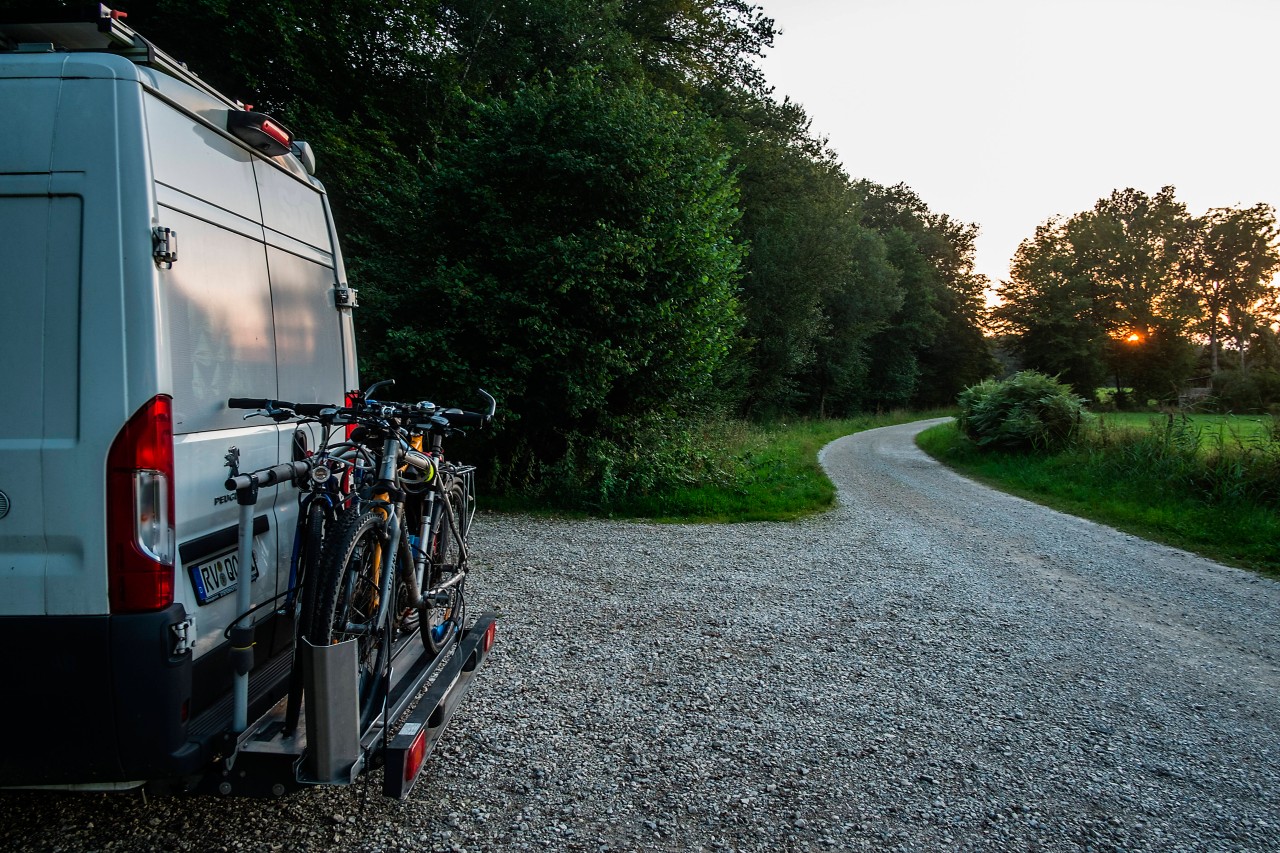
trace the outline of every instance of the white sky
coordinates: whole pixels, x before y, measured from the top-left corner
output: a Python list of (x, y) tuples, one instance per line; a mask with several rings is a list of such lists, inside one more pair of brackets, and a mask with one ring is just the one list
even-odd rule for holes
[(1194, 216), (1212, 207), (1269, 203), (1280, 208), (1280, 63), (1280, 0), (757, 0), (782, 30), (762, 67), (777, 93), (803, 104), (817, 134), (827, 137), (851, 177), (910, 185), (934, 211), (980, 225), (976, 270), (1000, 281), (1019, 242), (1050, 216), (1084, 211), (1115, 189), (1131, 186), (1151, 194), (1170, 183)]

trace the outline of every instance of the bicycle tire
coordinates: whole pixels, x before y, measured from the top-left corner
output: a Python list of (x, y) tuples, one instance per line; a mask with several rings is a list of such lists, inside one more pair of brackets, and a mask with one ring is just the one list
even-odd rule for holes
[(455, 637), (460, 629), (464, 610), (462, 581), (434, 596), (428, 592), (450, 577), (466, 569), (463, 545), (465, 541), (464, 521), (462, 517), (462, 485), (456, 482), (448, 487), (440, 498), (441, 510), (433, 522), (428, 539), (428, 554), (429, 562), (419, 620), (420, 633), (426, 651), (433, 656), (442, 652)]
[(303, 689), (302, 665), (299, 656), (302, 639), (311, 639), (311, 622), (315, 608), (316, 589), (320, 586), (321, 559), (325, 529), (331, 514), (323, 501), (313, 498), (306, 508), (296, 535), (298, 543), (294, 580), (295, 588), (301, 587), (301, 595), (292, 611), (295, 619), (295, 658), (289, 686), (284, 725), (284, 731), (290, 734), (295, 731), (300, 719)]
[(316, 591), (321, 584), (323, 545), (329, 515), (322, 500), (314, 498), (308, 506), (301, 538), (301, 548), (299, 552), (297, 582), (302, 591), (298, 614), (297, 636), (312, 639), (310, 620), (315, 609)]
[[(381, 572), (395, 569), (384, 564), (385, 540), (385, 520), (380, 513), (372, 510), (361, 513), (351, 513), (341, 522), (323, 556), (321, 575), (323, 579), (317, 591), (309, 629), (312, 645), (327, 645), (354, 639), (357, 643), (359, 717), (362, 731), (372, 722), (383, 697), (381, 687), (389, 653), (385, 630), (377, 629), (380, 613), (394, 602), (380, 600), (377, 581)], [(392, 596), (396, 585), (391, 583)]]

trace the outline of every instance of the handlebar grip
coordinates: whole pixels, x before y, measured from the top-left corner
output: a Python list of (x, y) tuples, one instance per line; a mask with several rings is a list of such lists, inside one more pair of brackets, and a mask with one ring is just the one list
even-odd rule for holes
[(271, 467), (259, 473), (259, 485), (275, 485), (282, 482), (289, 481), (306, 474), (310, 467), (309, 462), (301, 461), (282, 463)]
[(458, 411), (450, 411), (446, 410), (440, 414), (448, 421), (451, 426), (482, 426), (486, 424), (489, 419), (487, 415), (478, 412)]
[[(269, 403), (274, 403), (278, 406), (280, 405), (279, 401), (273, 401), (266, 398), (230, 398), (227, 402), (228, 408), (241, 409), (260, 409), (267, 408)], [(284, 406), (288, 407), (287, 402)]]

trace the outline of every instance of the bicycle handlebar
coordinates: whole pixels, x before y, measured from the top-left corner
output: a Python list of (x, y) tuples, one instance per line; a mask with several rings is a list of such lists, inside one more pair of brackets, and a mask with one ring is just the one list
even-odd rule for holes
[(273, 409), (294, 408), (295, 404), (286, 401), (274, 400), (266, 398), (237, 398), (229, 398), (226, 405), (230, 408), (239, 409)]
[(454, 409), (450, 409), (439, 413), (452, 426), (484, 426), (488, 421), (490, 416), (477, 412), (465, 411)]
[[(390, 409), (397, 409), (416, 423), (422, 426), (439, 425), (438, 418), (443, 418), (450, 427), (485, 426), (491, 421), (496, 410), (496, 400), (481, 388), (480, 392), (489, 402), (489, 412), (485, 413), (455, 409), (441, 409), (431, 404), (408, 405), (395, 403), (379, 403), (385, 414)], [(290, 412), (299, 417), (319, 417), (326, 411), (335, 412), (335, 420), (344, 419), (358, 420), (361, 413), (359, 406), (352, 408), (341, 407), (334, 404), (298, 403), (267, 398), (253, 398), (237, 397), (228, 399), (227, 407), (235, 409), (265, 410), (266, 414), (272, 414), (279, 420)], [(392, 380), (385, 380), (370, 387), (363, 397), (362, 402), (373, 403), (368, 397), (369, 393), (384, 385), (391, 384)]]

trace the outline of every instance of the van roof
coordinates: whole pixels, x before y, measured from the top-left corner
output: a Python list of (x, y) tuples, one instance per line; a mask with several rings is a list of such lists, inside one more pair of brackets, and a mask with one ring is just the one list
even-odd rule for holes
[(106, 52), (123, 57), (133, 63), (146, 66), (178, 79), (237, 109), (245, 109), (242, 103), (223, 94), (202, 79), (182, 62), (167, 54), (124, 23), (125, 14), (98, 3), (86, 13), (72, 10), (60, 17), (46, 13), (30, 20), (10, 18), (0, 22), (0, 48), (20, 52), (69, 51)]
[[(279, 133), (272, 138), (229, 127), (228, 113), (247, 114), (250, 108), (240, 101), (224, 95), (181, 62), (160, 49), (123, 22), (125, 14), (98, 3), (86, 13), (71, 11), (61, 16), (47, 14), (28, 20), (10, 18), (0, 21), (0, 51), (10, 55), (0, 76), (42, 76), (108, 78), (135, 80), (223, 132), (229, 132), (249, 148), (275, 162), (305, 182), (314, 185), (315, 157), (307, 143), (295, 140), (280, 124), (264, 114), (254, 113), (248, 124), (266, 124)], [(49, 54), (61, 57), (62, 61), (48, 61)]]

